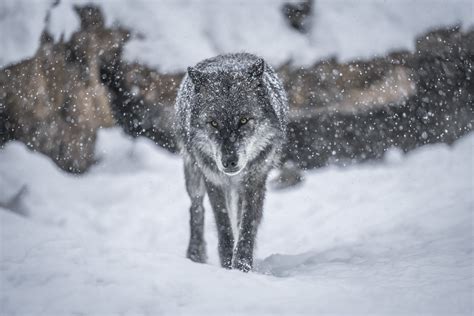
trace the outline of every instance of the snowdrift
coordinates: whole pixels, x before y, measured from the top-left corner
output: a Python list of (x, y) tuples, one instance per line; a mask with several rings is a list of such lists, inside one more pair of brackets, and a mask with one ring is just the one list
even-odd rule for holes
[(473, 310), (473, 185), (472, 153), (474, 135), (470, 134), (450, 147), (444, 144), (425, 146), (405, 156), (393, 149), (383, 162), (362, 164), (345, 168), (331, 167), (305, 173), (306, 181), (298, 187), (282, 191), (269, 191), (265, 208), (264, 219), (258, 238), (256, 270), (249, 274), (221, 269), (218, 265), (215, 226), (207, 203), (206, 234), (210, 260), (209, 264), (195, 264), (184, 257), (188, 234), (188, 210), (180, 161), (144, 138), (130, 139), (117, 128), (100, 132), (96, 151), (99, 162), (88, 174), (78, 177), (63, 172), (44, 156), (28, 151), (22, 143), (10, 142), (0, 153), (0, 246), (0, 312), (6, 315), (105, 314), (146, 315), (169, 314), (330, 314), (456, 314), (471, 315)]

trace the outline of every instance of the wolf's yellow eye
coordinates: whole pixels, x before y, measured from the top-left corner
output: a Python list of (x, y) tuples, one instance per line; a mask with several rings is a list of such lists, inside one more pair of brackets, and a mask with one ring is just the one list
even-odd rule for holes
[(215, 128), (219, 127), (218, 126), (218, 123), (217, 122), (213, 120), (213, 121), (210, 122), (211, 126)]
[(244, 117), (240, 119), (240, 124), (243, 125), (247, 123), (248, 121), (248, 119)]

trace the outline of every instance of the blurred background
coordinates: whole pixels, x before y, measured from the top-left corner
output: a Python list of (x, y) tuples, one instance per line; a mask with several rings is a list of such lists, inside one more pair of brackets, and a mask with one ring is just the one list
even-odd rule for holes
[(451, 143), (472, 129), (472, 84), (473, 30), (472, 2), (468, 1), (391, 1), (371, 0), (360, 3), (345, 1), (304, 1), (296, 2), (274, 1), (133, 1), (1, 1), (0, 99), (1, 141), (18, 140), (51, 158), (65, 171), (83, 173), (94, 161), (94, 144), (98, 128), (118, 125), (133, 136), (146, 136), (173, 153), (176, 149), (171, 127), (175, 94), (186, 67), (208, 57), (227, 52), (246, 51), (262, 56), (277, 69), (286, 86), (291, 106), (290, 142), (284, 159), (301, 168), (320, 167), (332, 162), (350, 162), (380, 158), (389, 147), (396, 147), (405, 152), (424, 144), (438, 142)]
[[(127, 0), (1, 0), (0, 11), (0, 313), (5, 315), (26, 313), (51, 315), (66, 312), (81, 314), (131, 312), (167, 313), (233, 312), (240, 313), (306, 313), (318, 311), (340, 313), (472, 313), (473, 211), (474, 27), (473, 0), (300, 0), (208, 0)], [(257, 273), (266, 277), (220, 274), (217, 261), (215, 225), (209, 211), (206, 220), (210, 269), (191, 263), (184, 258), (188, 235), (188, 209), (181, 166), (172, 129), (176, 92), (187, 67), (213, 55), (243, 51), (259, 55), (275, 68), (284, 83), (290, 102), (289, 134), (281, 168), (272, 174), (264, 219), (259, 236)], [(230, 290), (236, 305), (225, 294), (237, 281), (241, 290)], [(295, 282), (276, 281), (288, 277)], [(103, 297), (118, 297), (110, 302)]]

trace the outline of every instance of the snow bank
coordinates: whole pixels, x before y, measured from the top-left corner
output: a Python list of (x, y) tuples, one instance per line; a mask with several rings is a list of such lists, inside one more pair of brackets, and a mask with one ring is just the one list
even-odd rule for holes
[(28, 58), (34, 55), (39, 45), (39, 40), (41, 33), (44, 28), (47, 11), (51, 4), (50, 2), (46, 1), (16, 0), (0, 1), (0, 67)]
[[(22, 143), (10, 142), (0, 153), (0, 252), (0, 313), (8, 315), (105, 314), (145, 315), (212, 314), (374, 314), (472, 314), (473, 266), (473, 172), (472, 165), (474, 134), (469, 135), (450, 147), (442, 144), (423, 147), (403, 157), (395, 153), (383, 162), (374, 162), (343, 168), (331, 167), (305, 173), (306, 180), (301, 186), (283, 191), (269, 191), (258, 242), (256, 271), (248, 274), (218, 268), (215, 227), (207, 201), (206, 235), (210, 264), (195, 264), (184, 258), (188, 235), (188, 207), (180, 161), (146, 139), (129, 139), (118, 129), (101, 131), (97, 147), (98, 164), (87, 174), (79, 177), (62, 172), (44, 156), (28, 151)], [(11, 199), (23, 188), (19, 198)]]
[[(126, 47), (125, 54), (127, 59), (134, 60), (159, 68), (164, 71), (182, 71), (188, 66), (208, 57), (225, 52), (247, 51), (261, 55), (274, 64), (280, 64), (291, 58), (298, 64), (305, 65), (330, 55), (338, 55), (342, 60), (370, 57), (376, 54), (382, 55), (393, 49), (413, 49), (415, 36), (432, 28), (460, 23), (466, 27), (474, 25), (472, 0), (416, 0), (385, 1), (381, 0), (352, 1), (344, 0), (315, 0), (315, 17), (309, 35), (303, 35), (289, 28), (281, 13), (281, 5), (285, 0), (269, 1), (262, 0), (189, 1), (110, 0), (106, 1), (62, 0), (60, 4), (52, 9), (48, 28), (58, 40), (63, 33), (66, 39), (79, 24), (73, 12), (73, 4), (95, 3), (103, 7), (108, 25), (117, 23), (133, 29), (135, 36)], [(12, 63), (32, 55), (38, 45), (38, 37), (45, 24), (44, 20), (51, 2), (30, 0), (10, 0), (0, 3), (0, 42), (3, 49), (0, 53), (0, 66)]]

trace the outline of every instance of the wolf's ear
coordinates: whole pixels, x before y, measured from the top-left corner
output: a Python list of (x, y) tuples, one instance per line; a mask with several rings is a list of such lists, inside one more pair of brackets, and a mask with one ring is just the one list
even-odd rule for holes
[(249, 74), (251, 78), (258, 79), (260, 79), (262, 76), (264, 72), (265, 68), (265, 63), (263, 59), (262, 58), (258, 58), (256, 62), (252, 65), (250, 67), (248, 71)]
[(205, 80), (205, 74), (195, 68), (191, 67), (188, 67), (188, 74), (191, 79), (191, 80), (193, 83), (196, 91), (198, 91), (203, 84)]

